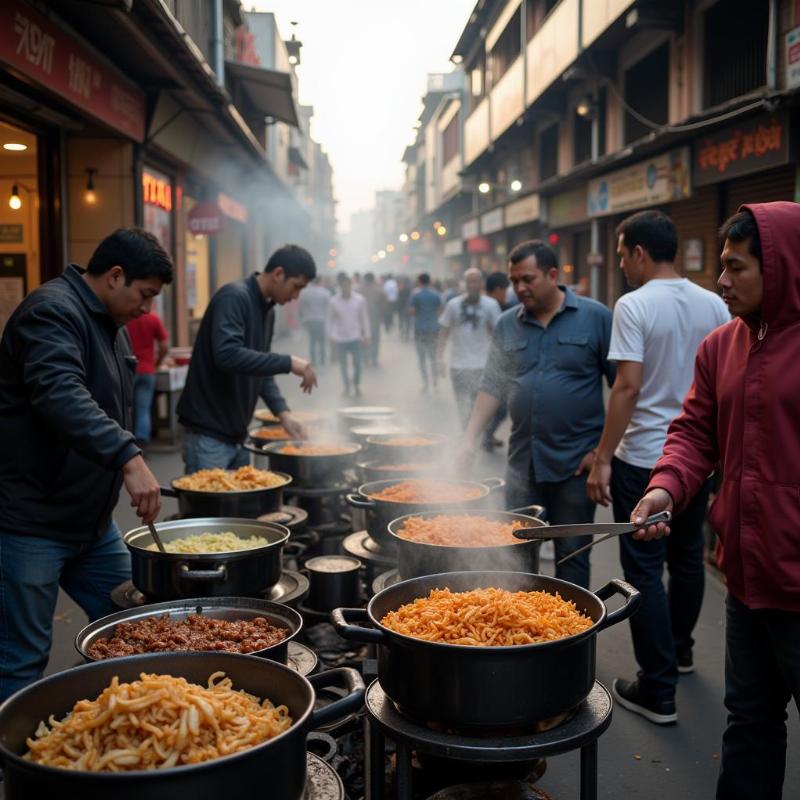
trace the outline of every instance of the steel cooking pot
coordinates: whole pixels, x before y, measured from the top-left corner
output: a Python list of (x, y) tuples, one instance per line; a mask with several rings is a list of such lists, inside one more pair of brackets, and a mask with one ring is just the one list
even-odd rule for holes
[(162, 496), (177, 498), (181, 517), (233, 517), (254, 519), (261, 515), (279, 510), (283, 500), (283, 489), (292, 482), (291, 476), (283, 473), (275, 473), (283, 479), (282, 483), (272, 487), (235, 491), (217, 492), (182, 489), (175, 486), (177, 478), (172, 480), (170, 487), (160, 487)]
[[(375, 434), (367, 436), (366, 441), (370, 458), (382, 460), (386, 463), (398, 463), (419, 461), (428, 462), (441, 455), (443, 447), (449, 438), (441, 434), (407, 432), (402, 434)], [(401, 442), (416, 440), (416, 443), (403, 443)]]
[(337, 411), (337, 416), (340, 430), (346, 434), (355, 427), (363, 427), (378, 424), (390, 424), (397, 416), (397, 409), (384, 406), (352, 406), (342, 408)]
[(399, 480), (424, 477), (428, 476), (441, 466), (434, 463), (417, 463), (412, 460), (407, 463), (414, 465), (412, 469), (391, 469), (393, 465), (381, 460), (371, 460), (356, 463), (365, 482), (371, 482), (385, 480), (390, 477)]
[(118, 624), (139, 621), (168, 614), (171, 621), (178, 622), (193, 614), (201, 615), (214, 619), (237, 621), (264, 617), (270, 624), (287, 630), (287, 636), (275, 645), (247, 654), (266, 658), (286, 664), (288, 659), (288, 644), (301, 632), (303, 621), (299, 613), (285, 605), (255, 598), (223, 597), (219, 598), (195, 598), (150, 604), (110, 614), (87, 625), (76, 636), (74, 642), (76, 649), (86, 661), (105, 660), (92, 657), (88, 651), (95, 642), (112, 637)]
[[(377, 645), (378, 679), (383, 690), (402, 710), (419, 719), (462, 728), (523, 727), (567, 712), (586, 699), (595, 681), (596, 633), (631, 616), (640, 603), (640, 592), (621, 580), (613, 580), (595, 593), (556, 578), (516, 572), (457, 572), (420, 577), (390, 586), (373, 597), (366, 609), (336, 609), (331, 616), (332, 625), (343, 638)], [(428, 594), (432, 589), (445, 588), (458, 592), (491, 587), (503, 588), (513, 591), (548, 591), (575, 603), (577, 609), (591, 618), (594, 624), (582, 633), (546, 643), (495, 647), (465, 646), (425, 641), (394, 632), (380, 623), (387, 613)], [(622, 607), (609, 613), (602, 602), (617, 593), (626, 600)]]
[[(393, 520), (388, 526), (388, 531), (396, 547), (398, 570), (402, 579), (441, 573), (462, 571), (501, 570), (535, 573), (539, 572), (539, 547), (519, 547), (517, 543), (499, 545), (472, 547), (432, 544), (410, 540), (399, 534), (410, 517), (428, 519), (438, 516), (443, 512), (435, 511), (407, 515)], [(451, 512), (458, 516), (477, 517), (508, 524), (518, 521), (526, 528), (547, 525), (538, 515), (544, 511), (543, 506), (530, 506), (530, 514), (508, 511)], [(542, 540), (527, 540), (524, 544), (536, 544)]]
[(124, 534), (123, 539), (131, 554), (132, 580), (137, 589), (152, 599), (192, 598), (199, 595), (214, 597), (237, 596), (251, 596), (264, 593), (279, 581), (282, 569), (282, 550), (290, 535), (289, 529), (280, 524), (249, 519), (209, 517), (157, 523), (156, 529), (165, 545), (176, 539), (207, 532), (216, 533), (230, 531), (242, 537), (260, 536), (269, 540), (267, 545), (247, 550), (202, 554), (164, 553), (146, 548), (154, 542), (147, 526), (136, 528)]
[(291, 475), (295, 486), (312, 487), (341, 483), (343, 474), (354, 467), (357, 457), (362, 449), (362, 445), (351, 442), (331, 443), (340, 445), (346, 452), (334, 454), (302, 455), (283, 453), (283, 448), (288, 445), (302, 445), (310, 443), (298, 440), (272, 442), (259, 446), (247, 445), (245, 446), (258, 457), (268, 456), (270, 469)]
[(367, 511), (367, 528), (370, 535), (378, 543), (391, 545), (395, 541), (388, 535), (388, 526), (395, 519), (409, 514), (446, 508), (471, 509), (481, 506), (491, 492), (504, 486), (505, 482), (499, 478), (485, 478), (481, 482), (471, 481), (449, 481), (445, 483), (480, 489), (479, 496), (458, 502), (440, 503), (411, 503), (388, 501), (375, 498), (374, 495), (389, 487), (401, 482), (399, 478), (369, 482), (359, 486), (357, 492), (346, 495), (346, 500), (351, 507)]
[[(302, 800), (306, 777), (306, 737), (309, 732), (357, 711), (363, 703), (363, 682), (357, 671), (342, 667), (306, 679), (288, 667), (269, 660), (250, 656), (219, 653), (168, 653), (137, 656), (91, 663), (49, 676), (17, 692), (0, 706), (0, 757), (4, 772), (5, 800), (28, 800), (45, 797), (76, 798), (83, 800), (175, 800), (182, 797), (197, 800), (217, 800), (222, 797), (259, 797), (265, 795), (283, 800)], [(142, 672), (172, 675), (205, 686), (211, 673), (223, 671), (236, 687), (261, 698), (267, 697), (276, 705), (286, 705), (294, 722), (290, 729), (268, 741), (237, 753), (197, 764), (148, 771), (100, 772), (77, 771), (39, 765), (23, 758), (26, 737), (32, 736), (41, 720), (64, 717), (79, 699), (97, 697), (116, 675), (122, 683), (137, 680)], [(347, 696), (315, 711), (315, 690), (331, 685), (344, 686)]]

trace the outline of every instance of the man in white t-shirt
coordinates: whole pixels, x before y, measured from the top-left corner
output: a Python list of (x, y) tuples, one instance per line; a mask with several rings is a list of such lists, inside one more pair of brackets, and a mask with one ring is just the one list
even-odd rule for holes
[(502, 310), (497, 301), (482, 294), (483, 276), (477, 268), (470, 268), (464, 274), (466, 293), (448, 300), (439, 318), (438, 360), (442, 371), (444, 367), (444, 353), (448, 340), (451, 344), (450, 355), (450, 374), (462, 428), (466, 428), (473, 407), (490, 349), (494, 328)]
[[(605, 506), (612, 502), (615, 521), (626, 523), (647, 486), (650, 472), (661, 454), (670, 423), (679, 414), (683, 400), (692, 383), (696, 351), (701, 341), (713, 330), (731, 319), (722, 298), (681, 277), (676, 270), (677, 234), (671, 219), (660, 211), (642, 211), (624, 220), (617, 228), (619, 263), (629, 284), (638, 288), (620, 298), (615, 305), (608, 359), (617, 362), (617, 375), (611, 393), (605, 423), (586, 490), (593, 500)], [(642, 593), (641, 607), (630, 622), (635, 655), (640, 668), (637, 680), (615, 679), (612, 691), (620, 705), (660, 725), (676, 722), (675, 693), (679, 673), (693, 672), (692, 633), (701, 608), (704, 587), (703, 528), (709, 490), (708, 484), (672, 522), (670, 537), (647, 541), (620, 536), (620, 555), (625, 578)], [(669, 570), (668, 592), (663, 587), (664, 564)]]

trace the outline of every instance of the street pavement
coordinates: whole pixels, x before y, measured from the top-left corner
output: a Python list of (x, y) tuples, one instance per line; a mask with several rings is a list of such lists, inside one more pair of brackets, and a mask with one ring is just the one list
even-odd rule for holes
[[(703, 609), (695, 633), (695, 673), (680, 678), (677, 699), (679, 722), (675, 726), (660, 727), (616, 706), (611, 725), (599, 742), (599, 798), (682, 798), (704, 800), (714, 797), (725, 711), (723, 705), (724, 681), (724, 586), (709, 572)], [(401, 409), (403, 416), (418, 429), (457, 435), (458, 421), (449, 381), (441, 381), (438, 389), (422, 393), (413, 343), (399, 341), (395, 332), (383, 337), (380, 367), (365, 370), (360, 399), (343, 398), (337, 366), (328, 366), (319, 370), (320, 386), (311, 398), (300, 394), (295, 377), (282, 375), (278, 380), (292, 408), (318, 408), (333, 410), (344, 405), (390, 405)], [(597, 677), (607, 688), (616, 676), (633, 677), (636, 669), (628, 627), (624, 622), (599, 634), (597, 644)], [(79, 662), (71, 641), (86, 619), (82, 613), (67, 597), (61, 595), (55, 624), (53, 648), (48, 673), (63, 669)], [(556, 800), (579, 797), (579, 755), (575, 752), (548, 759), (548, 770), (538, 785)], [(796, 707), (789, 706), (789, 740), (784, 798), (800, 798), (800, 726)], [(612, 540), (595, 548), (592, 555), (593, 587), (600, 587), (613, 577), (622, 577), (616, 541)], [(147, 454), (151, 467), (162, 483), (183, 472), (179, 452), (155, 444)], [(503, 475), (505, 448), (490, 455), (482, 453), (475, 467), (475, 476)], [(297, 332), (293, 337), (275, 341), (275, 351), (306, 355), (306, 338)], [(115, 514), (122, 531), (137, 525), (124, 490)], [(175, 500), (165, 499), (162, 516), (177, 513)], [(611, 521), (610, 511), (599, 508), (596, 521)], [(544, 561), (543, 572), (552, 574), (552, 562)], [(499, 432), (504, 439), (508, 429), (506, 422)]]

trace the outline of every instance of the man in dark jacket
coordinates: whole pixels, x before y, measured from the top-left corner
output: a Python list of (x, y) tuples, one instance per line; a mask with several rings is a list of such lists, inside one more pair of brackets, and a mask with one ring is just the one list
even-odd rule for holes
[(123, 483), (144, 522), (154, 521), (160, 510), (159, 484), (146, 465), (130, 431), (133, 379), (136, 364), (123, 325), (147, 311), (164, 284), (172, 280), (172, 262), (153, 235), (138, 229), (119, 229), (101, 242), (84, 270), (74, 265), (30, 294), (10, 317), (0, 342), (0, 624), (0, 700), (41, 676), (48, 658), (59, 584), (92, 620), (112, 612), (110, 590), (130, 577), (129, 556), (111, 516)]
[(185, 387), (178, 405), (179, 420), (185, 426), (183, 458), (187, 475), (208, 468), (234, 469), (249, 464), (249, 453), (243, 446), (259, 395), (292, 438), (307, 438), (303, 426), (293, 419), (287, 405), (274, 380), (274, 374), (291, 373), (300, 377), (302, 390), (308, 394), (318, 382), (309, 362), (296, 356), (269, 353), (275, 323), (274, 306), (293, 301), (316, 275), (315, 263), (309, 252), (295, 245), (286, 245), (272, 254), (263, 273), (254, 273), (248, 278), (226, 284), (215, 293), (204, 315), (194, 348)]

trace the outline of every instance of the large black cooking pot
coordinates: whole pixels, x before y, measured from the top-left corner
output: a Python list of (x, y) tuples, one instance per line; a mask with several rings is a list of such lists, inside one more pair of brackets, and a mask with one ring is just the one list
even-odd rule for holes
[[(520, 548), (517, 543), (480, 547), (464, 547), (432, 544), (414, 541), (402, 537), (400, 533), (406, 521), (411, 517), (432, 518), (442, 514), (438, 511), (407, 515), (394, 520), (387, 527), (396, 547), (398, 570), (401, 578), (406, 579), (441, 573), (463, 571), (498, 570), (539, 573), (539, 549), (542, 540), (526, 540), (524, 544), (534, 546)], [(510, 524), (518, 520), (525, 528), (547, 525), (539, 516), (544, 510), (542, 506), (530, 506), (529, 513), (496, 511), (482, 511), (469, 513), (455, 512), (457, 516), (481, 517), (493, 521)]]
[[(267, 797), (283, 800), (303, 799), (306, 776), (306, 737), (308, 732), (357, 711), (363, 703), (363, 682), (356, 670), (341, 668), (307, 678), (274, 661), (244, 655), (200, 653), (169, 653), (137, 656), (91, 663), (53, 675), (17, 692), (0, 706), (0, 757), (4, 771), (5, 800), (28, 800), (50, 797), (68, 800), (179, 800), (217, 800), (228, 797)], [(210, 675), (221, 670), (231, 679), (234, 687), (287, 706), (294, 722), (291, 728), (273, 739), (241, 752), (199, 764), (157, 770), (110, 773), (78, 771), (38, 765), (21, 758), (27, 749), (25, 741), (51, 714), (60, 720), (79, 699), (97, 697), (116, 675), (122, 683), (138, 679), (141, 672), (172, 675), (205, 686)], [(329, 685), (344, 685), (348, 695), (315, 712), (315, 690)]]
[(395, 478), (369, 482), (358, 487), (357, 492), (345, 495), (349, 506), (367, 511), (367, 527), (370, 537), (381, 544), (393, 545), (394, 541), (388, 534), (388, 525), (398, 517), (419, 512), (446, 509), (472, 509), (481, 507), (491, 492), (505, 485), (501, 478), (485, 478), (481, 482), (471, 481), (446, 481), (447, 483), (480, 489), (480, 494), (474, 498), (454, 503), (406, 503), (389, 501), (373, 498), (374, 495), (391, 486), (400, 483), (404, 479)]
[(285, 605), (255, 598), (231, 597), (216, 598), (196, 598), (155, 603), (120, 611), (106, 616), (87, 625), (76, 635), (74, 643), (79, 654), (87, 661), (104, 660), (91, 657), (87, 651), (98, 640), (112, 638), (118, 623), (133, 622), (168, 614), (172, 622), (180, 622), (193, 613), (211, 618), (235, 621), (263, 617), (271, 624), (287, 631), (286, 637), (275, 645), (247, 654), (270, 659), (284, 664), (288, 663), (288, 643), (300, 633), (304, 622), (299, 613)]
[(346, 452), (327, 455), (302, 455), (282, 453), (283, 448), (289, 445), (303, 445), (309, 443), (297, 440), (270, 442), (261, 446), (253, 445), (246, 445), (247, 449), (256, 455), (256, 466), (259, 467), (259, 458), (268, 457), (270, 469), (286, 473), (292, 476), (294, 486), (315, 487), (340, 483), (344, 474), (355, 466), (356, 459), (363, 447), (359, 444), (348, 442), (340, 442), (341, 446)]
[(217, 492), (182, 489), (175, 486), (176, 479), (172, 479), (170, 487), (161, 486), (161, 495), (177, 499), (181, 517), (233, 517), (254, 519), (266, 513), (278, 511), (283, 501), (283, 489), (292, 482), (291, 476), (283, 473), (275, 473), (284, 479), (282, 483), (272, 487), (237, 491)]
[(291, 533), (286, 527), (277, 523), (246, 519), (209, 517), (157, 523), (156, 528), (165, 545), (175, 539), (206, 532), (214, 533), (230, 531), (242, 537), (260, 536), (269, 540), (267, 545), (248, 550), (203, 554), (164, 553), (146, 548), (154, 542), (147, 526), (136, 528), (124, 534), (123, 539), (131, 554), (132, 579), (134, 586), (150, 598), (162, 600), (198, 597), (254, 596), (265, 592), (279, 581), (282, 570), (282, 550)]
[[(347, 639), (377, 644), (378, 678), (383, 690), (404, 711), (421, 720), (461, 728), (522, 727), (558, 716), (574, 708), (586, 698), (595, 682), (596, 633), (627, 618), (637, 609), (641, 596), (630, 584), (614, 579), (595, 593), (568, 582), (544, 576), (514, 572), (457, 572), (414, 578), (389, 587), (374, 596), (365, 609), (336, 609), (330, 617), (338, 633)], [(435, 587), (461, 591), (491, 587), (520, 591), (542, 590), (561, 595), (594, 621), (592, 627), (580, 634), (541, 644), (495, 647), (462, 646), (424, 641), (393, 632), (379, 622), (389, 612), (428, 594)], [(609, 614), (603, 601), (615, 594), (624, 596), (626, 603)], [(368, 622), (372, 628), (353, 623)]]
[[(377, 434), (368, 436), (366, 442), (370, 458), (381, 459), (388, 463), (398, 463), (424, 461), (429, 462), (441, 456), (448, 437), (442, 434), (435, 434), (409, 432), (401, 434)], [(414, 443), (399, 443), (404, 441), (414, 441)]]
[(394, 465), (388, 463), (383, 460), (378, 459), (356, 463), (365, 482), (374, 482), (391, 478), (397, 480), (428, 477), (441, 467), (437, 463), (427, 464), (421, 462), (409, 461), (408, 463), (413, 465), (415, 469), (394, 469), (393, 466), (402, 466), (402, 464)]

